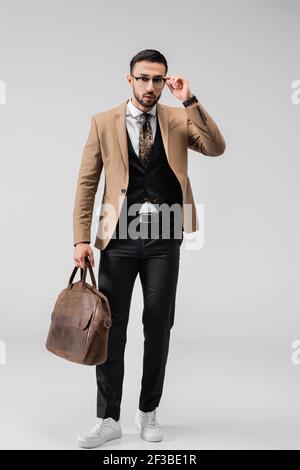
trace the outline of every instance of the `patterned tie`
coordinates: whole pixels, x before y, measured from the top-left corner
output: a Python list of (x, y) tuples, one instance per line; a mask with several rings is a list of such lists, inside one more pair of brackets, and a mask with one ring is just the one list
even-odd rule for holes
[(145, 167), (147, 166), (151, 149), (153, 144), (152, 131), (150, 120), (151, 115), (148, 113), (143, 113), (140, 115), (141, 123), (139, 138), (139, 157), (142, 165)]

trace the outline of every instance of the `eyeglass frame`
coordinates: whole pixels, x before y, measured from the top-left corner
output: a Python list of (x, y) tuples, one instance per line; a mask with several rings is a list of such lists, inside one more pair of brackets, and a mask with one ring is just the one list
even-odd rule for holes
[[(165, 85), (167, 78), (168, 77), (159, 76), (155, 77), (141, 76), (135, 76), (131, 74), (131, 76), (137, 80), (137, 83), (139, 79), (145, 79), (148, 81), (144, 82), (146, 84), (151, 80), (153, 81), (153, 86), (155, 86), (159, 88), (161, 88)], [(155, 78), (159, 79), (163, 81), (163, 85), (161, 86), (158, 85), (154, 83)]]

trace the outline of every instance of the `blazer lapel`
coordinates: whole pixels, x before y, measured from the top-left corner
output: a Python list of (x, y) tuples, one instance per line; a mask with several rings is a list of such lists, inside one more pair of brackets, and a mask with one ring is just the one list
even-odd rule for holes
[[(126, 109), (129, 99), (128, 99), (120, 105), (115, 113), (114, 118), (116, 130), (117, 139), (120, 147), (121, 152), (127, 171), (129, 171), (128, 154), (128, 150), (126, 128)], [(167, 109), (161, 104), (157, 103), (156, 108), (157, 116), (159, 123), (160, 127), (165, 150), (169, 162), (170, 164), (170, 158), (168, 144), (168, 131), (169, 133), (168, 114)]]

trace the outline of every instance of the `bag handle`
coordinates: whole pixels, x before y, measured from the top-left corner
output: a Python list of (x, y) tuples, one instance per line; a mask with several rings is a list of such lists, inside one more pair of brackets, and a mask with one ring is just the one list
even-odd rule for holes
[[(92, 282), (93, 288), (94, 286), (97, 290), (96, 282), (93, 270), (90, 264), (90, 262), (88, 256), (86, 256), (85, 259), (85, 268), (80, 268), (81, 276), (81, 281), (85, 288), (86, 284), (85, 285), (86, 280), (87, 268), (88, 268)], [(75, 266), (71, 275), (68, 283), (68, 287), (69, 289), (72, 287), (72, 283), (78, 269), (78, 268), (79, 267)]]

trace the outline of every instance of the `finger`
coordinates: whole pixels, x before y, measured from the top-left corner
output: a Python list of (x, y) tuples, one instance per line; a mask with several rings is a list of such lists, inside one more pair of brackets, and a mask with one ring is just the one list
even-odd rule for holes
[(176, 75), (175, 83), (176, 88), (183, 88), (183, 87), (185, 80), (183, 77), (177, 76)]
[(167, 83), (167, 85), (169, 89), (171, 92), (172, 94), (173, 92), (173, 88), (171, 84), (169, 83)]
[(183, 77), (179, 76), (175, 76), (174, 78), (174, 82), (176, 83), (182, 81), (183, 81)]
[(90, 261), (90, 263), (92, 266), (93, 268), (95, 264), (94, 259), (93, 253), (90, 253), (89, 257)]
[(84, 270), (85, 268), (85, 262), (84, 257), (81, 257), (80, 260), (80, 265)]
[(166, 82), (167, 84), (171, 84), (173, 80), (173, 77), (171, 76), (167, 76), (169, 77), (165, 77), (167, 78)]

